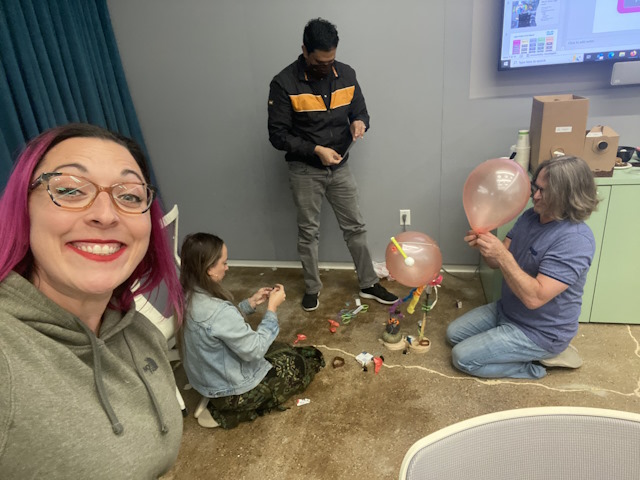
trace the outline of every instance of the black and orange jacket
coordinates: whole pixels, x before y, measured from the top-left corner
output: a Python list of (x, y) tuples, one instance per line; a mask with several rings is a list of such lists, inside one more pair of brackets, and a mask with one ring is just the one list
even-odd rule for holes
[[(334, 62), (330, 85), (330, 103), (328, 109), (322, 96), (317, 88), (318, 82), (308, 77), (305, 71), (306, 63), (304, 58), (301, 54), (298, 59), (275, 76), (270, 85), (268, 108), (268, 118), (269, 140), (276, 149), (286, 151), (285, 157), (286, 161), (300, 161), (318, 168), (325, 168), (313, 151), (316, 145), (332, 148), (339, 153), (344, 153), (351, 142), (350, 123), (356, 120), (362, 120), (369, 129), (369, 119), (364, 98), (357, 81), (355, 72), (348, 64)], [(349, 159), (347, 154), (341, 165)]]

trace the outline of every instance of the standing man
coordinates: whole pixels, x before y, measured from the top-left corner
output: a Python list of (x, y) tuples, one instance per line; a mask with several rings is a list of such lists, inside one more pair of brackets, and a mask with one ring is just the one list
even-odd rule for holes
[(347, 163), (349, 156), (346, 152), (350, 144), (362, 138), (369, 125), (369, 119), (364, 98), (353, 69), (348, 65), (335, 61), (339, 38), (336, 27), (328, 21), (318, 18), (308, 22), (304, 30), (302, 52), (299, 58), (275, 76), (271, 82), (268, 106), (269, 140), (276, 149), (284, 151), (289, 170), (289, 181), (297, 211), (298, 235), (298, 250), (303, 268), (306, 291), (302, 301), (302, 308), (308, 312), (319, 307), (318, 296), (322, 286), (318, 268), (318, 248), (321, 206), (325, 196), (332, 207), (355, 265), (358, 277), (361, 297), (375, 300), (384, 304), (392, 304), (398, 299), (378, 283), (366, 239), (365, 225), (359, 207), (357, 186)]
[(576, 349), (569, 344), (577, 333), (584, 286), (595, 250), (595, 241), (592, 231), (584, 222), (597, 207), (598, 201), (593, 175), (588, 166), (581, 158), (565, 156), (543, 162), (538, 166), (531, 184), (533, 207), (522, 214), (503, 242), (490, 233), (482, 234), (468, 233), (464, 241), (480, 252), (490, 267), (500, 269), (503, 275), (502, 296), (498, 301), (472, 310), (452, 322), (447, 328), (447, 338), (453, 346), (452, 361), (456, 368), (471, 375), (487, 378), (506, 377), (536, 379), (546, 376), (546, 367), (578, 368), (582, 361)]

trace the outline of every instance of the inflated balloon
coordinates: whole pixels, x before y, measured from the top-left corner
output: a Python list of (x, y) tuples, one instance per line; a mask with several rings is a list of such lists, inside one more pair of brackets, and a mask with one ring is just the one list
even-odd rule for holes
[(527, 203), (530, 193), (530, 183), (528, 175), (518, 163), (506, 158), (496, 158), (484, 162), (477, 166), (469, 175), (464, 185), (463, 194), (463, 204), (465, 212), (472, 230), (477, 233), (486, 233), (510, 221), (520, 213)]
[(387, 269), (392, 277), (402, 284), (409, 287), (418, 287), (426, 285), (437, 277), (442, 266), (442, 258), (440, 250), (437, 244), (432, 238), (425, 234), (413, 231), (403, 232), (392, 238), (386, 249), (385, 257)]

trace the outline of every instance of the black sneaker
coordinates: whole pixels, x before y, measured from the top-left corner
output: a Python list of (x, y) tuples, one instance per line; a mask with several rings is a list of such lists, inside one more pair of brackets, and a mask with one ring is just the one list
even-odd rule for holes
[(360, 297), (369, 299), (373, 299), (382, 304), (391, 305), (395, 303), (398, 299), (398, 297), (388, 291), (378, 283), (376, 283), (371, 287), (363, 289), (358, 293)]
[(318, 297), (320, 293), (312, 294), (305, 293), (302, 300), (302, 306), (303, 310), (308, 311), (312, 311), (318, 308), (319, 304)]

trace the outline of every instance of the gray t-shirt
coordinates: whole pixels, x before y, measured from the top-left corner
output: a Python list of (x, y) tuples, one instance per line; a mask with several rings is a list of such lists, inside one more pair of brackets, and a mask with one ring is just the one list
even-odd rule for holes
[(530, 310), (519, 300), (504, 281), (502, 285), (502, 298), (497, 302), (500, 313), (521, 329), (534, 343), (551, 353), (559, 353), (566, 349), (570, 341), (577, 334), (584, 285), (595, 251), (595, 240), (591, 229), (584, 223), (572, 223), (568, 221), (557, 221), (541, 224), (538, 214), (529, 208), (518, 220), (507, 236), (511, 241), (509, 249), (518, 264), (525, 272), (534, 277), (540, 273), (568, 285), (567, 289), (538, 309)]

